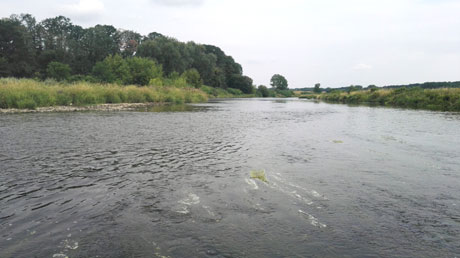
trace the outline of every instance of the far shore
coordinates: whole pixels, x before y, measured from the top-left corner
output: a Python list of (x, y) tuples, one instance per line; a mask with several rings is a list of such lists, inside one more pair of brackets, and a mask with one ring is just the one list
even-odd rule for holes
[(105, 104), (101, 104), (81, 106), (60, 106), (38, 107), (35, 109), (15, 109), (17, 108), (0, 109), (0, 114), (26, 113), (36, 113), (59, 112), (66, 112), (89, 111), (129, 111), (156, 106), (167, 105), (171, 103), (163, 102), (158, 102), (154, 103), (150, 102), (148, 103), (127, 103)]

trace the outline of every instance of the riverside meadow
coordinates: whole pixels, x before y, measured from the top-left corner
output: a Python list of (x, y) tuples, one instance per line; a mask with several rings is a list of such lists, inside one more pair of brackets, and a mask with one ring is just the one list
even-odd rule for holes
[(435, 111), (460, 111), (460, 88), (454, 88), (427, 89), (415, 88), (406, 88), (393, 89), (376, 89), (348, 92), (334, 92), (319, 94), (313, 94), (301, 95), (298, 97), (303, 98), (321, 100), (328, 102), (332, 102), (350, 104), (362, 104), (379, 105), (395, 107), (432, 110)]
[(38, 107), (59, 106), (77, 106), (112, 103), (163, 103), (165, 102), (177, 104), (199, 102), (203, 102), (207, 100), (207, 94), (198, 89), (187, 87), (182, 88), (174, 87), (168, 87), (144, 86), (140, 87), (132, 85), (128, 86), (122, 86), (114, 84), (103, 84), (80, 82), (67, 84), (54, 81), (47, 81), (41, 82), (30, 79), (17, 79), (8, 78), (4, 79), (0, 79), (0, 108), (34, 109)]

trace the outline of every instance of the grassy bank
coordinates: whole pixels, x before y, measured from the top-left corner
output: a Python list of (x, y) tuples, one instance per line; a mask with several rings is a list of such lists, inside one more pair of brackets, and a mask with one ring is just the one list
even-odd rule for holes
[(7, 78), (5, 79), (0, 79), (0, 108), (8, 108), (33, 109), (38, 107), (59, 106), (69, 106), (74, 105), (78, 106), (111, 103), (127, 103), (166, 102), (179, 104), (182, 103), (203, 102), (207, 100), (207, 94), (200, 90), (188, 87), (179, 88), (175, 87), (151, 86), (123, 86), (112, 84), (99, 84), (84, 82), (80, 82), (69, 84), (50, 81), (41, 82), (28, 79), (17, 79)]
[(210, 98), (242, 98), (255, 97), (255, 94), (246, 94), (241, 91), (240, 89), (226, 88), (228, 89), (216, 88), (204, 85), (200, 87), (200, 91), (201, 90), (207, 94)]
[(421, 109), (445, 111), (460, 111), (460, 88), (429, 89), (413, 88), (400, 88), (398, 89), (380, 89), (357, 91), (348, 93), (344, 92), (336, 92), (313, 95), (306, 95), (305, 98), (316, 99), (333, 102), (356, 104), (375, 104), (389, 106)]

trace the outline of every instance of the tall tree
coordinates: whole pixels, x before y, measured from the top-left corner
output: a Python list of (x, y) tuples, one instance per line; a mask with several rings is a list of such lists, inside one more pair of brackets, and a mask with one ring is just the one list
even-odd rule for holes
[(107, 25), (97, 25), (93, 27), (86, 30), (82, 40), (83, 47), (85, 48), (88, 53), (87, 59), (94, 65), (96, 62), (101, 61), (106, 57), (110, 55), (118, 54), (120, 52), (119, 47), (119, 43), (120, 39), (117, 30), (113, 26)]
[(34, 53), (31, 51), (29, 39), (26, 28), (18, 20), (10, 19), (0, 19), (0, 75), (4, 76), (27, 77), (33, 75), (34, 68), (32, 64), (34, 60)]
[(279, 90), (286, 90), (288, 87), (288, 83), (285, 77), (279, 74), (274, 74), (276, 75), (273, 75), (270, 81), (270, 85), (275, 88)]
[(320, 84), (321, 83), (316, 83), (318, 84), (315, 84), (313, 91), (315, 93), (321, 93)]

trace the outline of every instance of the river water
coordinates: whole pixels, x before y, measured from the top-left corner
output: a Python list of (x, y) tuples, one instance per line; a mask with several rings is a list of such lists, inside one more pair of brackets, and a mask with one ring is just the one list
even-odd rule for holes
[[(291, 99), (238, 99), (212, 101), (208, 103), (135, 112), (85, 112), (0, 115), (0, 257), (320, 257), (460, 257), (460, 114), (401, 109), (338, 105)], [(251, 170), (265, 170), (267, 183), (250, 177)]]

